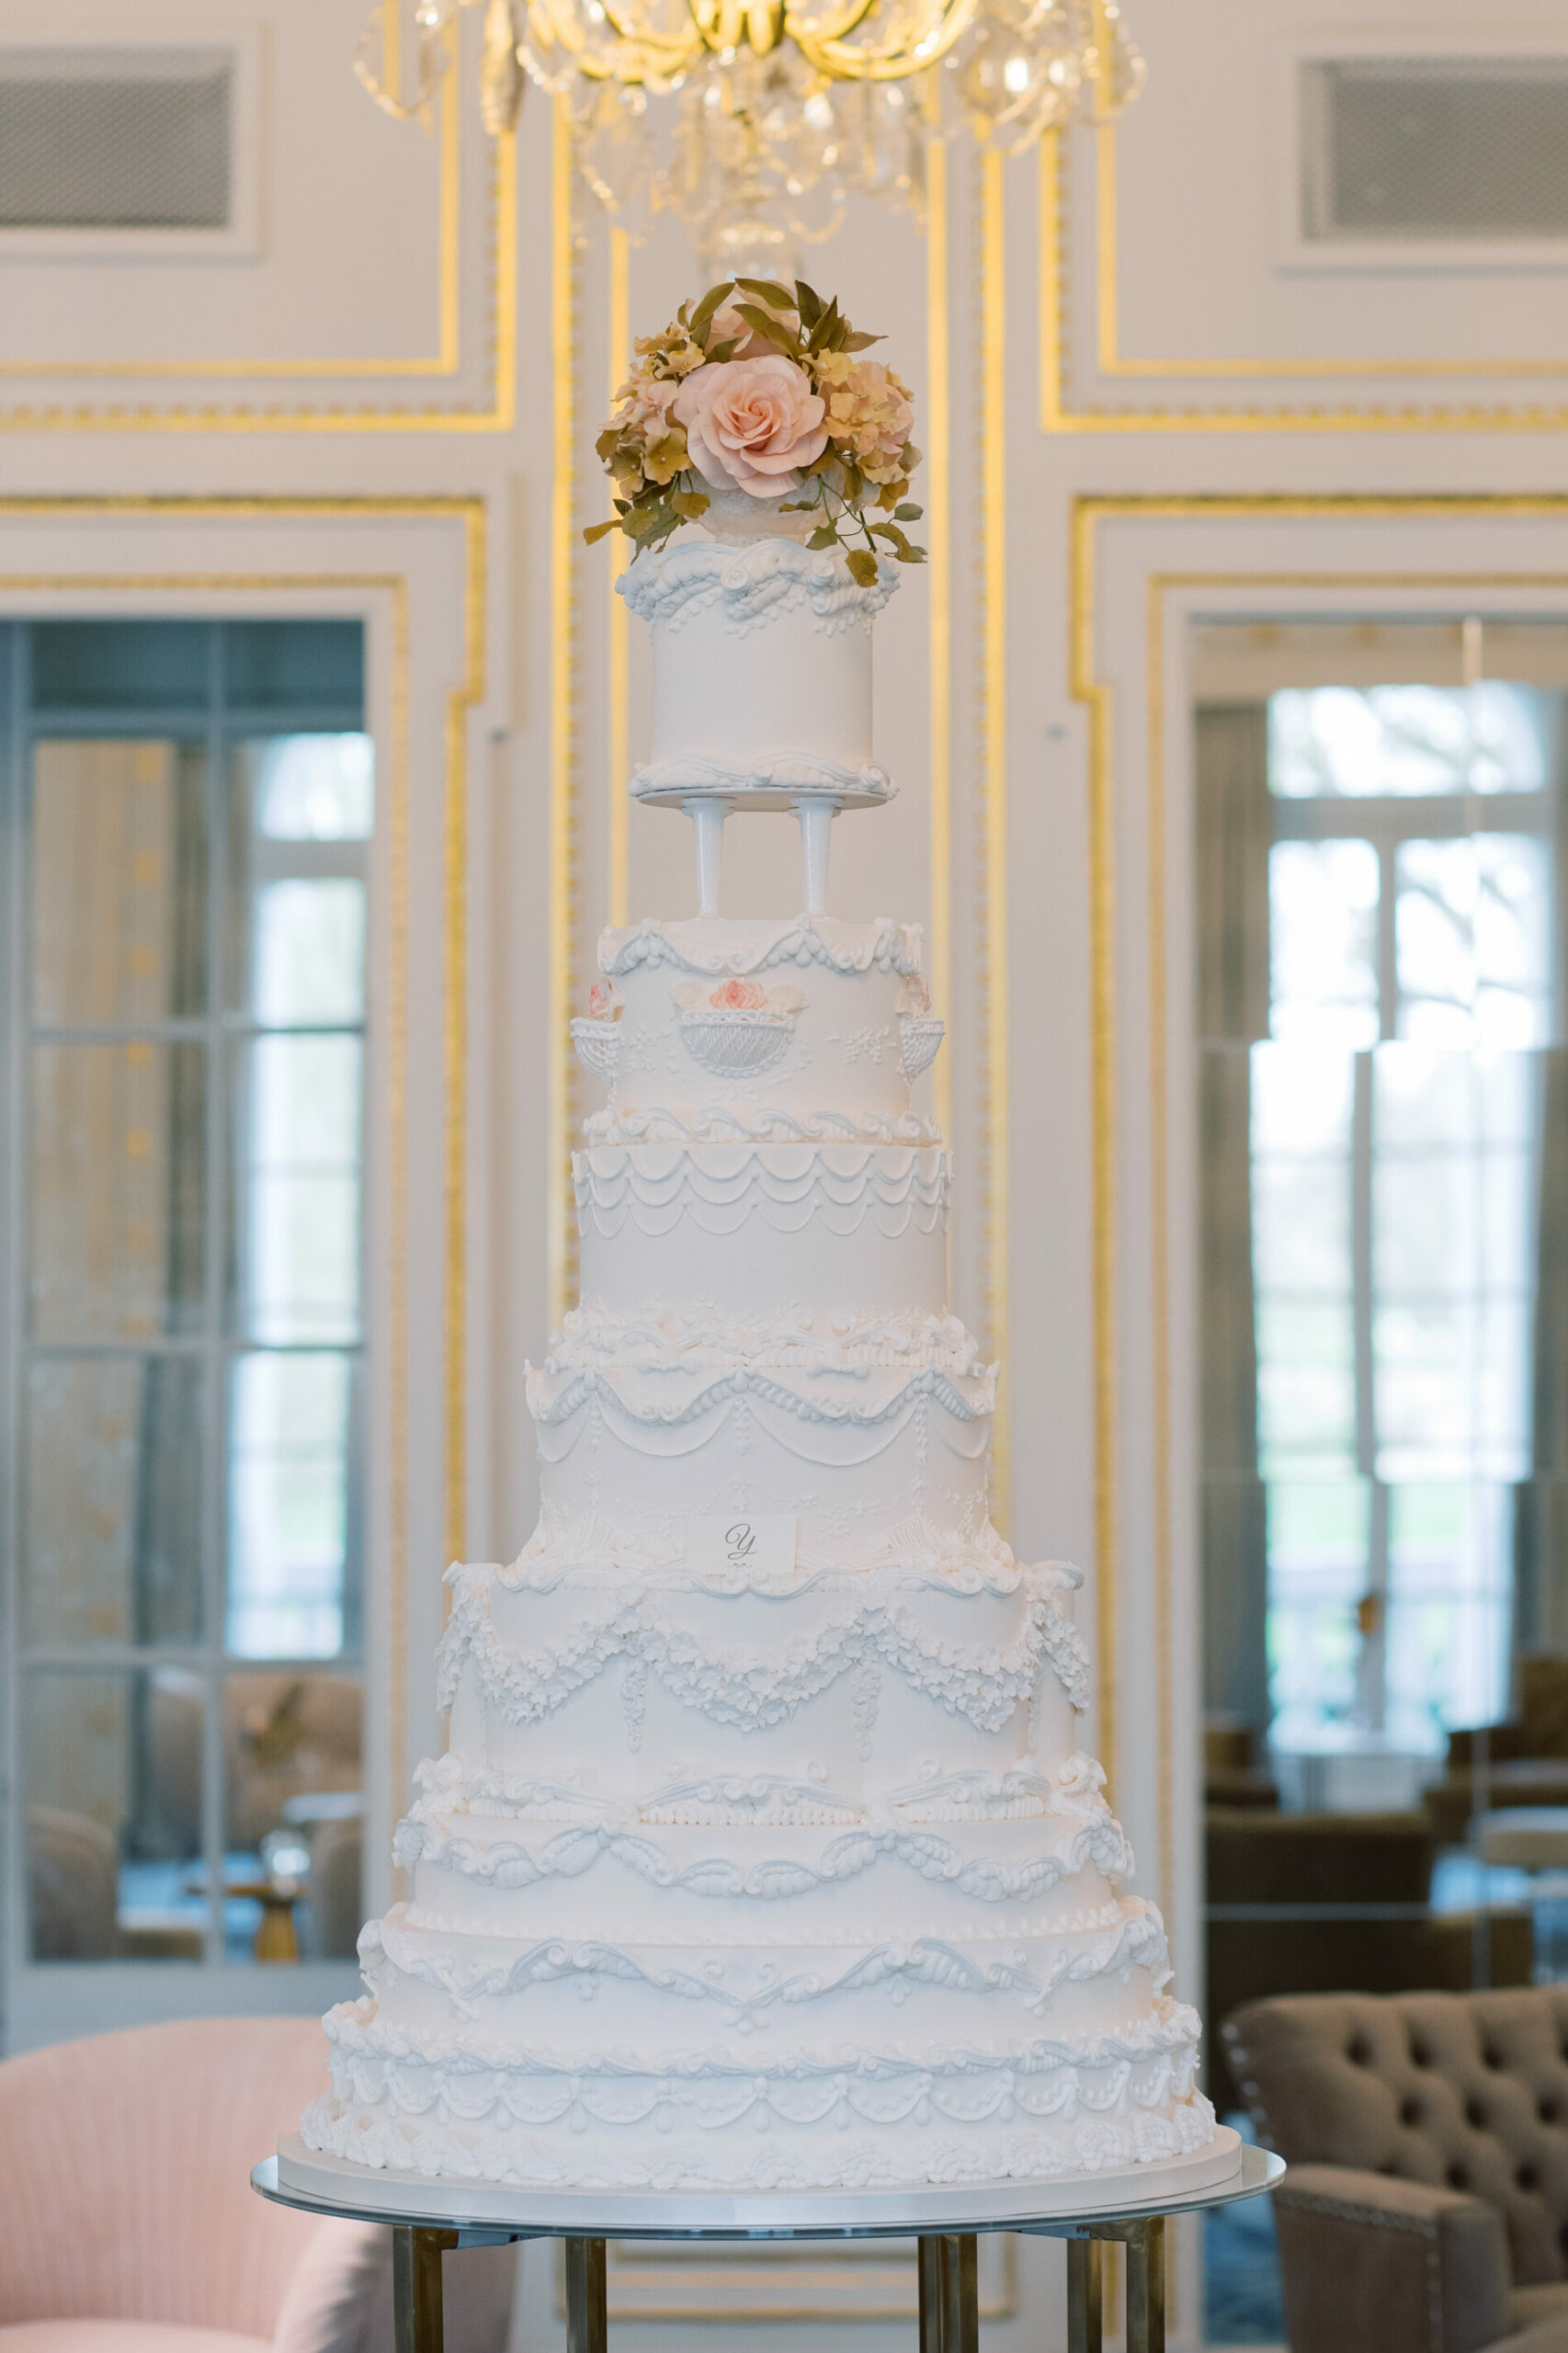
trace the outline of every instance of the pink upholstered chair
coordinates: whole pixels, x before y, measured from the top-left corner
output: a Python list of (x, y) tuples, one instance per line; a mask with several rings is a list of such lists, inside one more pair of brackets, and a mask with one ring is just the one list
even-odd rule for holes
[[(53, 2047), (0, 2063), (0, 2353), (392, 2353), (391, 2233), (377, 2225), (313, 2218), (267, 2203), (248, 2188), (250, 2165), (272, 2150), (325, 2082), (324, 2040), (314, 2018), (220, 2019), (143, 2027)], [(448, 2353), (503, 2353), (510, 2316), (512, 2249), (465, 2251), (447, 2262)]]

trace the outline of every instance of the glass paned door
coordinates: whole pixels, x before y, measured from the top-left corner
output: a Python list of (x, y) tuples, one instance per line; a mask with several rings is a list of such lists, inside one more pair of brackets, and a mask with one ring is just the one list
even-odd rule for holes
[(3, 1046), (10, 1152), (5, 1196), (4, 1558), (12, 1808), (6, 1824), (7, 1958), (13, 1972), (85, 1960), (242, 1964), (257, 1956), (350, 1954), (358, 1923), (363, 1351), (363, 1114), (369, 853), (375, 820), (374, 758), (364, 727), (360, 625), (334, 621), (14, 623), (0, 629), (0, 786), (9, 956)]

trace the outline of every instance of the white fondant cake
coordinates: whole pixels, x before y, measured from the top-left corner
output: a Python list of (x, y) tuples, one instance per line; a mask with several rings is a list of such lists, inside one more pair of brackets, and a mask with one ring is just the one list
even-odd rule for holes
[[(1199, 2019), (1167, 1996), (1165, 1938), (1152, 1905), (1119, 1893), (1132, 1860), (1074, 1722), (1089, 1694), (1068, 1568), (1018, 1564), (987, 1519), (988, 1431), (996, 1376), (946, 1304), (947, 1154), (909, 1093), (941, 1037), (922, 987), (917, 930), (822, 916), (651, 923), (604, 937), (591, 1016), (574, 1025), (585, 1063), (609, 1088), (574, 1162), (583, 1296), (528, 1381), (542, 1469), (540, 1525), (511, 1566), (456, 1567), (439, 1671), (450, 1736), (396, 1836), (410, 1894), (360, 1939), (367, 1995), (330, 2014), (333, 2087), (303, 2120), (309, 2146), (370, 2165), (507, 2184), (693, 2189), (978, 2182), (1118, 2169), (1202, 2149), (1214, 2120), (1195, 2083)], [(748, 548), (677, 545), (631, 568), (628, 601), (655, 623), (657, 762), (722, 772), (725, 795), (784, 756), (844, 774), (869, 769), (869, 623), (889, 586), (855, 587), (839, 563), (772, 540)]]

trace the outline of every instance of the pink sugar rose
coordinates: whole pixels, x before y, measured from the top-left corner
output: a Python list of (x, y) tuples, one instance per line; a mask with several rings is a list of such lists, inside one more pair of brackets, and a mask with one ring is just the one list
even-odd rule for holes
[(812, 392), (804, 370), (780, 354), (707, 365), (685, 378), (673, 403), (671, 415), (686, 427), (690, 462), (714, 486), (734, 485), (760, 499), (788, 494), (800, 488), (802, 469), (820, 456), (827, 442), (823, 398)]
[(755, 1010), (766, 1006), (766, 992), (760, 984), (752, 980), (730, 979), (714, 989), (710, 995), (710, 1006), (719, 1010)]

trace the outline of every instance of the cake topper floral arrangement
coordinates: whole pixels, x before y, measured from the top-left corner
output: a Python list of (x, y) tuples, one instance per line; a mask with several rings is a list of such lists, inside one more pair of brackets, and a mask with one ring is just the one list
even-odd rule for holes
[(615, 517), (585, 531), (589, 542), (619, 529), (639, 548), (659, 548), (683, 522), (701, 518), (717, 496), (733, 508), (736, 493), (775, 503), (774, 512), (816, 518), (805, 543), (813, 549), (841, 548), (857, 584), (875, 584), (880, 551), (905, 563), (926, 560), (901, 528), (923, 514), (905, 495), (920, 454), (909, 438), (915, 417), (908, 390), (888, 365), (859, 356), (881, 337), (856, 332), (837, 306), (798, 280), (792, 291), (768, 281), (740, 278), (715, 285), (659, 334), (636, 340), (636, 363), (597, 443), (597, 454), (616, 485)]

